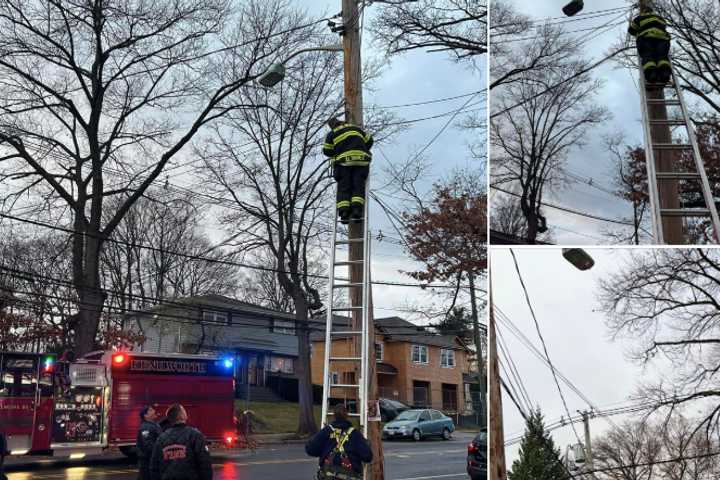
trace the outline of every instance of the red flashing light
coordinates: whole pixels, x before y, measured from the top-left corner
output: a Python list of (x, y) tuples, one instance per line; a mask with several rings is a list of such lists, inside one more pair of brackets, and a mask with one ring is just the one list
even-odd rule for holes
[(129, 358), (126, 354), (122, 353), (118, 353), (113, 355), (112, 359), (112, 363), (117, 366), (121, 366), (125, 364), (128, 360)]
[(468, 454), (473, 454), (477, 452), (478, 452), (478, 450), (477, 445), (473, 442), (471, 442), (468, 446)]

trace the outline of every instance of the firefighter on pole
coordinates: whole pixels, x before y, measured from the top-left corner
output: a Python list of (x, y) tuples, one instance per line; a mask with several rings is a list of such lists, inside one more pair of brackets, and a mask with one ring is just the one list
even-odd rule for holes
[(337, 183), (337, 208), (340, 221), (345, 225), (351, 220), (359, 220), (363, 218), (365, 199), (366, 182), (372, 157), (370, 150), (373, 144), (373, 137), (358, 126), (349, 123), (345, 123), (336, 118), (332, 118), (327, 122), (331, 130), (327, 135), (323, 147), (323, 152), (330, 160), (332, 164), (333, 176)]
[(671, 77), (671, 65), (669, 60), (670, 42), (670, 36), (667, 30), (667, 24), (666, 20), (654, 12), (651, 7), (643, 5), (640, 9), (640, 14), (631, 22), (628, 30), (630, 34), (637, 39), (637, 48), (642, 64), (645, 79), (648, 83), (657, 84), (665, 84), (669, 82)]

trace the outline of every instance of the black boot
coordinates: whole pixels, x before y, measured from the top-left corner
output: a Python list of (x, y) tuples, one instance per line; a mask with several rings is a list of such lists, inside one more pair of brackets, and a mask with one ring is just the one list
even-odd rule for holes
[(364, 210), (362, 205), (354, 204), (351, 208), (351, 219), (357, 221), (357, 220), (361, 220), (363, 218)]
[(346, 225), (349, 224), (350, 216), (350, 209), (346, 208), (342, 208), (338, 210), (338, 213), (340, 220), (341, 223)]

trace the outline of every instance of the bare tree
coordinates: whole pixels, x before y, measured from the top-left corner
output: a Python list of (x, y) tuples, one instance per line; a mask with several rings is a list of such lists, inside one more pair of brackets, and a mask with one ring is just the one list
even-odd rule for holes
[(662, 459), (663, 449), (662, 441), (657, 435), (657, 429), (642, 421), (638, 422), (627, 421), (618, 428), (613, 428), (599, 439), (594, 442), (593, 449), (595, 469), (601, 471), (596, 477), (611, 480), (655, 480), (659, 478), (660, 466), (653, 463)]
[(639, 393), (655, 404), (657, 409), (671, 406), (670, 417), (683, 408), (700, 407), (710, 400), (714, 406), (695, 425), (696, 430), (704, 429), (707, 436), (718, 430), (720, 389), (716, 388), (720, 367), (720, 254), (713, 250), (656, 250), (633, 253), (629, 261), (616, 272), (600, 282), (600, 299), (602, 307), (608, 314), (607, 324), (613, 336), (636, 340), (638, 345), (633, 358), (642, 363), (651, 362), (659, 354), (672, 365), (670, 381), (645, 384)]
[[(258, 106), (258, 108), (231, 113), (216, 130), (216, 140), (211, 140), (199, 154), (205, 159), (209, 182), (216, 188), (212, 195), (230, 196), (237, 208), (222, 217), (231, 234), (237, 234), (236, 248), (244, 252), (258, 252), (269, 256), (268, 267), (275, 269), (277, 281), (284, 293), (291, 298), (296, 320), (298, 343), (298, 362), (296, 371), (299, 381), (300, 417), (298, 431), (302, 434), (317, 431), (312, 408), (312, 390), (309, 355), (310, 351), (308, 320), (311, 313), (323, 307), (317, 283), (311, 282), (308, 276), (313, 268), (314, 255), (324, 246), (328, 225), (332, 219), (328, 208), (333, 192), (326, 161), (319, 154), (326, 120), (340, 109), (342, 102), (340, 82), (342, 78), (340, 58), (331, 54), (314, 52), (304, 55), (292, 64), (285, 81), (272, 90), (244, 90), (237, 93), (237, 102)], [(254, 149), (242, 151), (237, 146), (249, 142), (254, 145)], [(314, 46), (309, 39), (305, 46)]]
[[(518, 12), (515, 7), (505, 0), (497, 0), (492, 2), (490, 30), (490, 73), (491, 77), (490, 90), (518, 81), (528, 81), (528, 72), (537, 71), (543, 71), (554, 66), (573, 50), (572, 41), (565, 39), (556, 31), (551, 35), (546, 25), (534, 28), (534, 23), (531, 18)], [(547, 82), (546, 87), (551, 84)]]
[(715, 34), (720, 28), (720, 5), (715, 0), (662, 0), (655, 2), (660, 13), (670, 20), (673, 36), (673, 46), (672, 55), (676, 72), (681, 78), (683, 88), (697, 97), (708, 109), (720, 114), (720, 77), (717, 66), (720, 55), (720, 38)]
[[(106, 297), (101, 287), (100, 258), (105, 240), (111, 236), (134, 203), (142, 197), (172, 159), (180, 158), (182, 151), (200, 131), (223, 115), (246, 107), (231, 97), (262, 72), (265, 60), (276, 55), (279, 48), (304, 34), (286, 0), (250, 0), (235, 10), (227, 0), (174, 0), (107, 2), (99, 0), (56, 2), (36, 0), (4, 0), (0, 5), (0, 79), (0, 166), (0, 182), (15, 188), (6, 199), (11, 204), (27, 191), (53, 204), (69, 207), (74, 234), (72, 250), (73, 266), (72, 278), (79, 302), (78, 322), (73, 332), (76, 352), (83, 355), (94, 347), (102, 307)], [(106, 199), (121, 195), (125, 199), (113, 213), (107, 210)]]
[[(607, 119), (607, 110), (594, 104), (594, 95), (600, 83), (581, 71), (587, 66), (580, 58), (578, 49), (568, 44), (566, 55), (549, 68), (527, 71), (497, 93), (495, 102), (497, 114), (491, 123), (491, 143), (495, 147), (491, 165), (492, 184), (509, 183), (517, 185), (520, 196), (520, 208), (527, 221), (527, 243), (534, 244), (544, 221), (541, 208), (546, 191), (559, 187), (564, 178), (562, 169), (570, 151), (583, 145), (588, 128)], [(545, 37), (559, 39), (562, 31), (546, 25), (541, 34)], [(555, 86), (548, 90), (547, 85)]]
[(487, 53), (487, 19), (488, 13), (487, 2), (479, 0), (420, 0), (412, 2), (388, 1), (372, 2), (384, 4), (372, 25), (373, 31), (390, 55), (412, 50), (423, 49), (431, 51), (449, 51), (458, 59), (468, 59)]
[[(195, 199), (190, 194), (161, 201), (144, 198), (139, 200), (128, 213), (115, 231), (112, 240), (107, 243), (102, 256), (102, 273), (105, 287), (112, 293), (108, 302), (118, 316), (126, 312), (154, 305), (167, 299), (208, 294), (234, 294), (240, 286), (240, 273), (238, 267), (232, 265), (233, 255), (212, 244), (206, 234), (201, 230), (206, 217), (191, 201)], [(122, 199), (111, 199), (109, 205), (114, 206)]]

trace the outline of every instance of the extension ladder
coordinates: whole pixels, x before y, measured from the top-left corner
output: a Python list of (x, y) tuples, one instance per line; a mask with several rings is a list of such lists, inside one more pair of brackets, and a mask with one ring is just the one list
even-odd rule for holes
[[(692, 218), (708, 218), (713, 232), (706, 237), (717, 244), (720, 225), (717, 208), (696, 137), (682, 92), (678, 85), (675, 70), (671, 65), (672, 76), (668, 84), (648, 84), (645, 80), (641, 64), (640, 69), (640, 80), (648, 185), (654, 237), (657, 244), (670, 244), (687, 243), (686, 221)], [(698, 182), (703, 197), (695, 202), (683, 202), (680, 193), (681, 182)], [(687, 143), (678, 143), (673, 140), (672, 127), (682, 127), (687, 133)], [(692, 161), (686, 171), (680, 171), (681, 160), (686, 153), (692, 154)], [(680, 107), (681, 118), (668, 118), (668, 107)], [(674, 96), (666, 97), (665, 91), (674, 92)], [(661, 127), (667, 127), (668, 131), (658, 132)], [(661, 187), (658, 182), (666, 182)]]
[[(366, 184), (366, 193), (363, 220), (350, 220), (351, 224), (362, 223), (362, 235), (355, 238), (350, 238), (350, 228), (340, 224), (337, 213), (333, 212), (335, 218), (333, 230), (329, 269), (328, 301), (324, 357), (324, 375), (322, 409), (322, 425), (329, 424), (330, 406), (330, 399), (352, 398), (356, 400), (356, 409), (350, 413), (350, 417), (358, 417), (363, 433), (367, 437), (368, 414), (369, 322), (370, 238), (368, 224), (368, 206), (369, 178)], [(362, 248), (362, 259), (350, 259), (350, 250), (354, 247)], [(362, 279), (353, 278), (350, 274), (353, 269), (361, 269)], [(347, 277), (338, 277), (338, 268), (347, 267)], [(334, 370), (336, 365), (345, 378), (334, 378)], [(336, 354), (333, 350), (343, 345), (348, 348), (342, 354)], [(339, 258), (344, 254), (343, 247), (347, 248), (347, 258)], [(356, 372), (351, 376), (347, 373), (351, 371)], [(345, 296), (337, 294), (345, 291)]]

